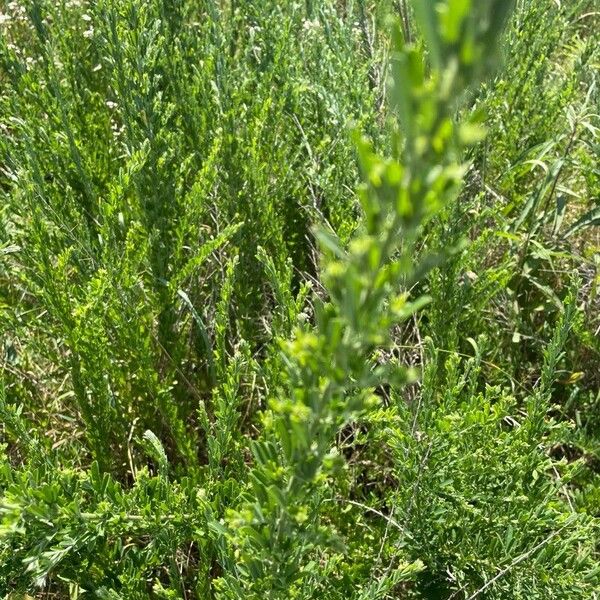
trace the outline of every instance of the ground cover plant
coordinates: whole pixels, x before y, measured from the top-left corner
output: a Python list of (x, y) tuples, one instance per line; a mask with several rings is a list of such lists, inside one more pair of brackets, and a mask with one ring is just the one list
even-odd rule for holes
[(200, 599), (591, 599), (600, 595), (600, 302), (598, 294), (600, 251), (599, 101), (600, 17), (593, 0), (262, 1), (176, 0), (0, 0), (0, 596), (4, 598)]

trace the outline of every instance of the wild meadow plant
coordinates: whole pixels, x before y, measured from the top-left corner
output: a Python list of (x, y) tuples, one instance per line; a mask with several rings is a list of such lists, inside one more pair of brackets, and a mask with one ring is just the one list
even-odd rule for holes
[(599, 59), (589, 3), (447, 0), (408, 3), (140, 0), (102, 0), (94, 3), (30, 0), (0, 4), (0, 329), (2, 341), (0, 408), (0, 591), (6, 598), (218, 598), (325, 599), (444, 598), (594, 598), (600, 586), (598, 551), (597, 400), (596, 284), (592, 243), (598, 185), (593, 158), (598, 128), (594, 67)]

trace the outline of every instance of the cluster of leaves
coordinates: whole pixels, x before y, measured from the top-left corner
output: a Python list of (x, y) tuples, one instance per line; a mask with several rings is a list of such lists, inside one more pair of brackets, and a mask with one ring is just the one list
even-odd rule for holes
[(35, 596), (76, 599), (309, 598), (372, 600), (390, 598), (594, 598), (600, 586), (598, 519), (600, 508), (598, 392), (598, 245), (592, 239), (598, 216), (598, 47), (593, 2), (520, 1), (484, 0), (306, 2), (187, 0), (28, 0), (0, 4), (0, 564), (0, 594), (13, 600)]

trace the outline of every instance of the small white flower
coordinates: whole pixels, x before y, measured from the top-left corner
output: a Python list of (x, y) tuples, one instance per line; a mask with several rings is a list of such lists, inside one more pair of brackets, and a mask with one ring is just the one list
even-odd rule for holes
[(303, 28), (307, 31), (309, 31), (317, 29), (320, 27), (320, 22), (318, 19), (310, 20), (306, 19), (308, 20), (304, 20), (303, 24)]

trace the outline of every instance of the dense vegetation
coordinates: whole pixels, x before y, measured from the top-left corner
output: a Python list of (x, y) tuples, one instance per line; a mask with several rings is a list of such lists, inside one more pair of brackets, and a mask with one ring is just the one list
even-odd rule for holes
[(199, 599), (590, 599), (600, 597), (600, 263), (599, 14), (593, 0), (399, 0), (243, 0), (0, 0), (0, 596), (4, 598)]

